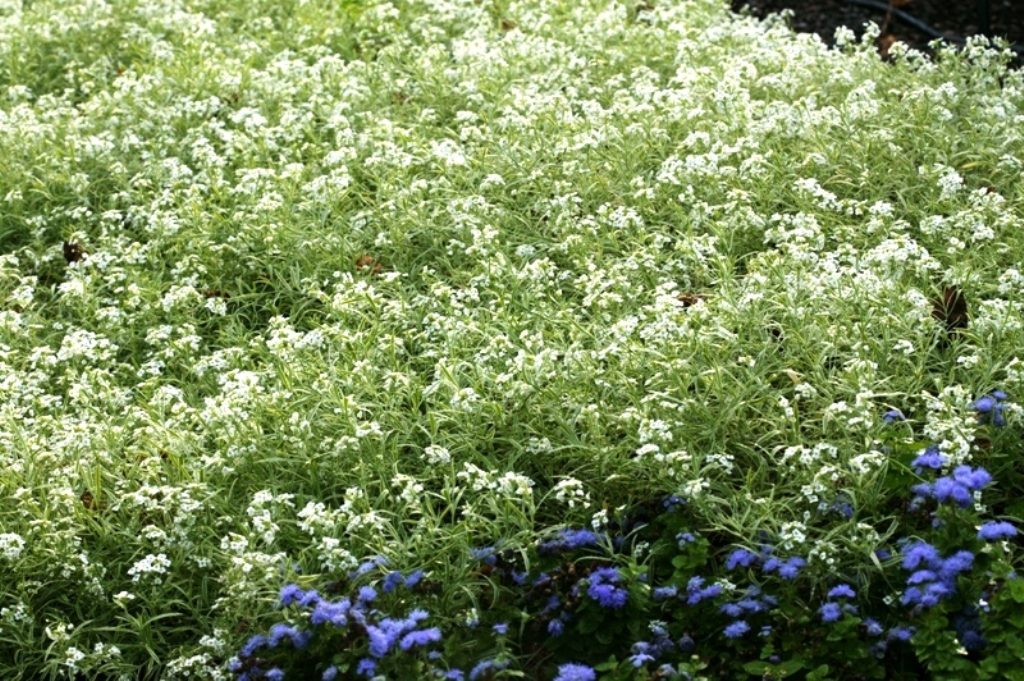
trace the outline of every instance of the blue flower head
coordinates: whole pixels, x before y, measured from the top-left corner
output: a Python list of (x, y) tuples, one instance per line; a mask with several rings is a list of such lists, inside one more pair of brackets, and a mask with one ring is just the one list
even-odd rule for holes
[(750, 631), (750, 626), (745, 620), (738, 620), (728, 625), (724, 630), (724, 634), (727, 638), (734, 639), (742, 637), (745, 634)]
[(822, 605), (819, 610), (823, 622), (828, 623), (834, 622), (841, 618), (843, 613), (839, 604), (830, 602)]
[(356, 674), (362, 675), (368, 677), (374, 677), (376, 670), (376, 661), (370, 658), (364, 658), (359, 661), (356, 670)]
[(404, 586), (409, 589), (411, 589), (418, 585), (424, 576), (424, 570), (420, 569), (417, 569), (404, 578)]
[(882, 416), (883, 421), (887, 424), (891, 424), (896, 421), (901, 421), (905, 420), (905, 418), (901, 411), (895, 409), (885, 412)]
[(794, 579), (798, 576), (800, 569), (806, 566), (806, 561), (802, 558), (798, 556), (793, 556), (786, 560), (779, 568), (779, 576), (785, 579), (790, 580)]
[(938, 445), (930, 445), (917, 457), (910, 464), (914, 469), (916, 474), (921, 475), (924, 469), (940, 470), (946, 462), (946, 458), (942, 455)]
[(991, 542), (1009, 538), (1018, 535), (1016, 528), (1011, 523), (1004, 521), (990, 521), (985, 523), (980, 527), (977, 535), (979, 539)]
[(596, 673), (591, 667), (581, 664), (570, 663), (558, 666), (558, 674), (553, 681), (595, 681), (597, 677)]
[(758, 555), (744, 548), (740, 548), (733, 551), (726, 560), (725, 566), (727, 570), (733, 570), (740, 566), (744, 567), (748, 567), (758, 560)]
[(668, 586), (666, 587), (657, 587), (652, 592), (652, 597), (655, 602), (660, 602), (671, 598), (675, 598), (678, 594), (678, 588), (675, 586)]
[(827, 596), (829, 598), (854, 598), (856, 595), (855, 591), (847, 584), (839, 584), (828, 591)]
[(977, 399), (972, 405), (979, 415), (979, 419), (983, 421), (987, 419), (994, 427), (1002, 427), (1006, 425), (1005, 418), (1003, 414), (1005, 407), (1004, 401), (1007, 397), (1006, 393), (1000, 390), (996, 390), (988, 395), (983, 396)]
[(404, 651), (408, 651), (414, 646), (423, 646), (440, 641), (442, 636), (440, 629), (435, 627), (423, 630), (419, 630), (413, 631), (405, 635), (399, 642), (399, 648)]
[(686, 503), (685, 499), (677, 495), (671, 495), (662, 500), (662, 507), (666, 509), (670, 514), (683, 507)]
[(387, 574), (384, 579), (382, 584), (382, 588), (385, 593), (391, 593), (399, 586), (404, 585), (404, 577), (400, 571), (392, 571)]
[(303, 598), (304, 594), (303, 590), (297, 584), (287, 584), (281, 589), (280, 596), (281, 606), (288, 606), (295, 602), (296, 602)]

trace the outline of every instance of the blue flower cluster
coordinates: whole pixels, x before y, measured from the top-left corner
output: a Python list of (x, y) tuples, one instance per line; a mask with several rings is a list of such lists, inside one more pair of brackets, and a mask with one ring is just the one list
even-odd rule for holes
[(1002, 427), (1006, 425), (1006, 421), (1003, 413), (1005, 408), (1004, 401), (1008, 397), (1006, 393), (1000, 390), (995, 390), (990, 393), (975, 400), (972, 406), (978, 412), (979, 418), (982, 422), (986, 421), (995, 427)]
[[(962, 508), (968, 508), (974, 501), (974, 495), (991, 482), (992, 476), (985, 470), (979, 467), (974, 469), (966, 465), (960, 465), (955, 468), (950, 475), (939, 477), (932, 483), (921, 483), (913, 486), (912, 491), (915, 495), (912, 501), (912, 508), (919, 508), (928, 497), (933, 498), (940, 504), (952, 501)], [(929, 448), (911, 463), (915, 470), (931, 469), (936, 470), (945, 463), (945, 458), (935, 449)]]
[(594, 532), (584, 529), (562, 529), (555, 539), (541, 542), (537, 545), (538, 552), (542, 555), (551, 555), (563, 553), (569, 551), (598, 546), (605, 537)]
[(852, 599), (856, 597), (856, 593), (848, 584), (840, 584), (830, 589), (827, 593), (827, 601), (819, 609), (819, 613), (824, 623), (832, 623), (842, 618), (844, 614), (857, 615), (857, 607), (843, 600), (836, 602), (835, 599)]
[(919, 541), (907, 545), (901, 552), (903, 556), (902, 567), (912, 573), (907, 580), (907, 588), (900, 601), (905, 605), (913, 605), (919, 608), (931, 608), (955, 593), (957, 576), (971, 568), (975, 557), (972, 552), (964, 550), (958, 551), (946, 558), (942, 557), (938, 549), (926, 542)]
[[(279, 623), (272, 626), (268, 635), (258, 634), (250, 638), (230, 665), (230, 670), (237, 674), (239, 681), (266, 679), (277, 681), (285, 678), (285, 671), (275, 666), (265, 670), (267, 652), (286, 642), (298, 650), (305, 649), (313, 638), (315, 627), (327, 626), (348, 631), (353, 649), (361, 644), (356, 641), (363, 640), (367, 655), (356, 664), (356, 674), (370, 678), (376, 675), (378, 664), (387, 656), (399, 653), (408, 653), (441, 641), (441, 630), (435, 627), (425, 628), (420, 625), (430, 616), (425, 610), (414, 609), (404, 618), (383, 617), (373, 606), (378, 597), (378, 591), (369, 585), (360, 586), (352, 595), (335, 600), (324, 597), (315, 590), (304, 590), (296, 584), (288, 584), (280, 590), (281, 607), (296, 606), (305, 610), (305, 617), (314, 630), (301, 628), (291, 624)], [(418, 570), (407, 575), (394, 571), (385, 574), (382, 588), (388, 593), (401, 586), (412, 589), (422, 580), (423, 572)], [(363, 564), (349, 576), (354, 578), (387, 565), (383, 560), (377, 559)], [(332, 665), (322, 672), (322, 681), (331, 681), (339, 676), (339, 669)]]
[[(751, 626), (747, 620), (751, 616), (759, 613), (766, 612), (778, 606), (778, 601), (774, 596), (763, 594), (761, 588), (755, 585), (750, 585), (738, 600), (720, 606), (718, 610), (734, 620), (726, 626), (723, 632), (726, 637), (732, 639), (739, 638), (751, 630)], [(762, 627), (761, 635), (769, 635), (771, 627)]]
[(625, 605), (629, 596), (629, 591), (622, 584), (622, 577), (618, 570), (612, 567), (594, 569), (589, 576), (589, 585), (586, 592), (589, 597), (598, 603), (601, 607), (618, 609)]

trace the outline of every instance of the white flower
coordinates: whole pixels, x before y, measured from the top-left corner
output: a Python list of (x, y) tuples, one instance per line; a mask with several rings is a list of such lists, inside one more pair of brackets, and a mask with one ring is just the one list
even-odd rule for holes
[(168, 569), (171, 565), (170, 561), (164, 553), (158, 554), (150, 554), (138, 561), (128, 570), (128, 574), (132, 577), (132, 582), (138, 582), (148, 578), (154, 579), (158, 584), (160, 581), (159, 576), (167, 573)]

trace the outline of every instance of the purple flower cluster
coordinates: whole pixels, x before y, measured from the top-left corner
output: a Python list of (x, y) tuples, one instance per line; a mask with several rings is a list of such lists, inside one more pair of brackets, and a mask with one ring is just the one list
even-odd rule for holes
[[(952, 501), (962, 508), (968, 508), (974, 501), (974, 493), (979, 491), (991, 482), (992, 478), (988, 472), (982, 468), (973, 469), (965, 464), (956, 467), (950, 475), (937, 478), (934, 483), (923, 483), (913, 486), (912, 490), (915, 495), (913, 506), (919, 506), (927, 497), (932, 497), (940, 504)], [(920, 461), (927, 453), (915, 459), (914, 465)]]
[(851, 599), (856, 597), (856, 593), (848, 584), (840, 584), (828, 590), (827, 595), (828, 601), (819, 608), (819, 613), (824, 623), (831, 623), (841, 619), (845, 613), (856, 614), (857, 610), (856, 606), (843, 602), (835, 602), (835, 599)]
[(934, 607), (942, 600), (950, 597), (955, 593), (957, 575), (972, 568), (975, 555), (968, 551), (959, 551), (944, 559), (935, 547), (923, 541), (919, 541), (906, 546), (902, 551), (903, 558), (902, 567), (912, 573), (907, 580), (907, 588), (901, 600), (904, 605), (913, 605), (920, 608)]
[(722, 591), (722, 587), (716, 583), (705, 587), (705, 578), (698, 576), (694, 576), (689, 580), (685, 592), (681, 592), (677, 586), (657, 587), (652, 592), (653, 599), (657, 602), (677, 598), (681, 601), (685, 601), (687, 605), (693, 606), (705, 600), (714, 598), (720, 595)]
[[(724, 604), (718, 609), (735, 621), (726, 626), (723, 632), (726, 637), (732, 639), (740, 638), (752, 629), (746, 618), (757, 613), (767, 612), (778, 605), (778, 600), (773, 596), (763, 594), (760, 588), (755, 585), (749, 585), (741, 599), (734, 602)], [(770, 633), (771, 627), (762, 628), (762, 633)]]
[(570, 663), (558, 666), (558, 674), (553, 681), (596, 681), (596, 673), (591, 667), (581, 664)]
[(555, 539), (539, 543), (536, 548), (541, 555), (552, 555), (574, 550), (599, 546), (603, 537), (597, 533), (584, 529), (566, 529), (561, 531)]
[[(366, 585), (359, 587), (353, 595), (336, 600), (325, 599), (315, 590), (306, 591), (294, 584), (288, 584), (280, 590), (281, 607), (296, 606), (309, 611), (309, 623), (314, 627), (330, 624), (335, 628), (344, 628), (354, 622), (353, 633), (365, 634), (368, 656), (360, 660), (356, 667), (357, 675), (371, 677), (375, 675), (378, 661), (390, 654), (400, 651), (405, 652), (439, 642), (442, 636), (439, 628), (420, 628), (420, 624), (430, 616), (426, 611), (414, 609), (403, 619), (386, 617), (378, 620), (379, 614), (372, 606), (378, 595), (375, 589)], [(230, 667), (238, 676), (239, 681), (250, 681), (256, 679), (283, 679), (286, 673), (277, 667), (264, 671), (257, 665), (262, 662), (255, 655), (262, 650), (275, 648), (286, 642), (298, 650), (306, 648), (314, 634), (313, 630), (303, 629), (283, 622), (272, 626), (268, 635), (256, 634), (244, 645)], [(391, 591), (400, 584), (410, 588), (416, 585), (422, 577), (422, 571), (416, 571), (407, 576), (392, 572), (384, 578), (384, 591)], [(382, 559), (363, 564), (353, 575), (359, 576), (385, 565)], [(337, 667), (331, 666), (324, 671), (322, 678), (326, 681), (334, 680), (339, 673)]]
[(725, 568), (730, 571), (734, 570), (738, 567), (749, 567), (760, 559), (758, 555), (745, 548), (740, 548), (733, 551), (728, 557), (725, 564)]
[(993, 427), (1002, 427), (1006, 425), (1006, 421), (1003, 413), (1005, 406), (1003, 401), (1007, 399), (1007, 394), (1000, 390), (995, 390), (988, 394), (977, 399), (972, 405), (979, 415), (979, 419), (983, 421), (987, 420)]
[(924, 469), (939, 470), (947, 463), (946, 457), (942, 455), (938, 446), (933, 444), (929, 446), (917, 457), (910, 463), (917, 475), (923, 475)]
[(629, 596), (628, 590), (622, 586), (622, 576), (616, 568), (606, 567), (594, 570), (589, 576), (589, 585), (587, 589), (587, 595), (602, 607), (618, 609), (625, 605)]
[(1016, 529), (1011, 523), (1004, 521), (990, 521), (983, 524), (979, 529), (977, 537), (982, 540), (992, 542), (1016, 536), (1018, 533)]
[(891, 424), (897, 421), (904, 421), (905, 417), (900, 410), (893, 409), (884, 413), (882, 416), (883, 421), (887, 424)]
[(769, 574), (777, 572), (780, 577), (787, 580), (791, 580), (796, 579), (801, 569), (806, 566), (806, 561), (797, 555), (784, 560), (774, 557), (770, 557), (762, 564), (762, 572)]
[(634, 668), (639, 668), (648, 663), (656, 661), (664, 655), (672, 652), (676, 649), (676, 645), (669, 637), (667, 630), (659, 625), (651, 626), (651, 631), (654, 636), (652, 641), (638, 641), (631, 646), (629, 661)]

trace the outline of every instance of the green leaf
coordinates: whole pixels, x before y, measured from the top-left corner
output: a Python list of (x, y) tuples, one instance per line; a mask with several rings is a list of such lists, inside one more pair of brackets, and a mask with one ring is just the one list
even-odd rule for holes
[(823, 664), (814, 670), (808, 673), (806, 677), (807, 681), (827, 681), (827, 675), (830, 669), (827, 664)]
[(765, 676), (769, 670), (771, 670), (773, 666), (765, 661), (752, 661), (743, 665), (743, 669), (749, 674), (755, 676)]
[(1011, 596), (1016, 603), (1024, 603), (1024, 580), (1020, 579), (1009, 579), (1006, 584)]

